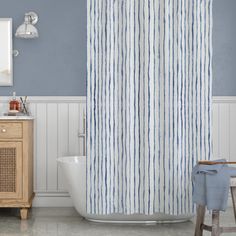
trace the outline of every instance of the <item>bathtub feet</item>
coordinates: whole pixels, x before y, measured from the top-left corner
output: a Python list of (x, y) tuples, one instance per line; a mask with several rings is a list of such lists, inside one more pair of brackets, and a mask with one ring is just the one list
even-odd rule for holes
[(28, 213), (29, 209), (27, 208), (21, 208), (20, 211), (21, 220), (26, 220), (28, 217)]

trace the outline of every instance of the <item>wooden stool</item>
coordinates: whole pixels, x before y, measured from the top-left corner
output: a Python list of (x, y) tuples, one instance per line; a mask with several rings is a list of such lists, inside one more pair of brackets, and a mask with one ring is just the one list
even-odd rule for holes
[[(220, 214), (219, 210), (212, 210), (212, 226), (205, 225), (204, 223), (205, 211), (206, 207), (201, 205), (198, 205), (197, 208), (197, 217), (195, 229), (195, 236), (202, 236), (203, 234), (203, 230), (210, 231), (211, 233), (212, 231), (211, 236), (218, 236), (222, 233), (229, 233), (236, 232), (236, 227), (220, 227), (220, 222), (219, 218)], [(236, 205), (235, 207), (236, 199), (236, 177), (231, 177), (230, 184), (231, 193), (234, 211), (235, 221), (236, 219)]]

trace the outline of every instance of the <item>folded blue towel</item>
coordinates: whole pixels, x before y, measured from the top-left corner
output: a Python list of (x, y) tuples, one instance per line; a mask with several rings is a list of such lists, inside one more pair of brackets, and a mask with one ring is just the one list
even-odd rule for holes
[[(208, 174), (216, 174), (221, 170), (224, 165), (225, 167), (225, 164), (210, 165), (206, 165), (200, 164), (202, 165), (196, 165), (193, 169), (192, 174), (201, 174), (199, 173)], [(219, 162), (226, 162), (226, 160), (225, 159), (222, 159), (218, 160), (215, 161)]]
[[(193, 189), (193, 202), (202, 205), (206, 205), (209, 210), (220, 210), (225, 211), (227, 206), (228, 196), (230, 185), (230, 176), (236, 176), (236, 168), (229, 167), (225, 164), (218, 164), (216, 165), (196, 165), (193, 169), (192, 173)], [(216, 162), (224, 162), (227, 160), (221, 159)]]

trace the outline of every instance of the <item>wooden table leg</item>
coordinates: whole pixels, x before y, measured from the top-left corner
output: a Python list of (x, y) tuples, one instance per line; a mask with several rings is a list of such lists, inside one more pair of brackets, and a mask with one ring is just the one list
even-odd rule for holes
[(22, 220), (26, 220), (28, 217), (28, 210), (30, 209), (26, 208), (21, 208), (20, 211), (21, 218)]
[(201, 227), (204, 222), (205, 214), (205, 206), (199, 205), (197, 207), (197, 216), (195, 230), (195, 234), (193, 235), (197, 236), (201, 236), (203, 235), (203, 231), (202, 227)]
[(213, 210), (212, 213), (212, 232), (211, 236), (219, 236), (220, 234), (219, 218), (219, 211), (217, 210)]
[(236, 202), (236, 187), (235, 186), (231, 186), (231, 193), (233, 205), (234, 212), (235, 222), (236, 220), (236, 204), (235, 206)]

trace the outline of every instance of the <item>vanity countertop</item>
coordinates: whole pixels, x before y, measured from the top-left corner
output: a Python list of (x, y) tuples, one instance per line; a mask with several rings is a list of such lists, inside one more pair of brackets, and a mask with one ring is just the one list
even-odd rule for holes
[(32, 120), (35, 118), (32, 116), (2, 116), (4, 115), (0, 116), (0, 120)]

